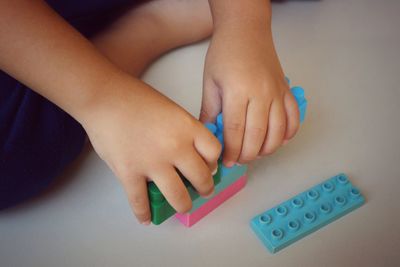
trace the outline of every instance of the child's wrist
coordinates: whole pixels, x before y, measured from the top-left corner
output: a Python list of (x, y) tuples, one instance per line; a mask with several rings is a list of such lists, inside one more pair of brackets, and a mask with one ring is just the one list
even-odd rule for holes
[(104, 79), (99, 79), (99, 82), (94, 82), (82, 90), (83, 91), (80, 99), (75, 102), (70, 113), (76, 120), (84, 126), (98, 116), (95, 115), (100, 113), (98, 112), (105, 109), (113, 103), (115, 103), (117, 98), (124, 93), (120, 92), (126, 88), (122, 88), (121, 81), (123, 80), (134, 79), (128, 75), (118, 71), (114, 72), (107, 73), (107, 77)]
[(269, 1), (260, 0), (254, 1), (250, 4), (246, 1), (238, 1), (233, 3), (228, 0), (225, 5), (222, 0), (209, 0), (211, 7), (213, 16), (214, 28), (214, 32), (223, 31), (223, 32), (230, 31), (239, 31), (243, 30), (252, 31), (261, 31), (265, 32), (267, 28), (270, 32), (271, 26), (271, 9)]

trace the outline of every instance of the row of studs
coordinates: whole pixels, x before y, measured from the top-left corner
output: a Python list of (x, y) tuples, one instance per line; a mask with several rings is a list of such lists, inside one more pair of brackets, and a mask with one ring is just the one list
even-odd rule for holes
[[(297, 218), (288, 222), (287, 226), (290, 232), (295, 232), (301, 228), (301, 223)], [(304, 223), (310, 224), (316, 220), (317, 216), (314, 211), (309, 211), (304, 213), (303, 217)], [(273, 239), (278, 240), (282, 239), (284, 236), (284, 230), (280, 228), (276, 228), (271, 230), (271, 235)], [(259, 222), (264, 225), (268, 225), (272, 223), (272, 216), (268, 214), (264, 214), (259, 217)], [(332, 210), (332, 206), (328, 203), (323, 203), (320, 207), (320, 211), (325, 214), (329, 214)], [(341, 196), (337, 196), (334, 201), (342, 207), (346, 203), (346, 198)], [(352, 188), (351, 191), (355, 193), (355, 195), (360, 196), (360, 191), (356, 188)]]
[[(273, 222), (271, 221), (273, 220), (271, 215), (269, 214), (264, 214), (259, 217), (259, 218), (260, 223), (263, 224), (268, 225)], [(335, 204), (336, 205), (341, 207), (345, 205), (347, 201), (346, 197), (344, 196), (339, 195), (334, 198)], [(288, 209), (283, 205), (276, 208), (275, 212), (278, 216), (283, 217), (287, 215), (288, 211)], [(327, 214), (331, 212), (332, 208), (331, 204), (327, 203), (323, 203), (320, 207), (320, 211), (325, 214)], [(300, 198), (296, 198), (291, 201), (293, 206), (297, 208), (302, 208), (303, 204), (302, 200)], [(353, 187), (350, 190), (350, 194), (352, 198), (356, 198), (360, 196), (360, 192), (357, 188)]]

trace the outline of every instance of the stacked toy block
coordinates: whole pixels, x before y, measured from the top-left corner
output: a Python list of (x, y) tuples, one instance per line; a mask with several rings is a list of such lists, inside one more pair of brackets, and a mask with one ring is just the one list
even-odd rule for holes
[(365, 201), (358, 188), (353, 185), (345, 174), (339, 174), (272, 208), (258, 215), (252, 219), (250, 224), (252, 229), (271, 253), (275, 253), (305, 236), (315, 231), (361, 206)]
[[(248, 167), (244, 165), (235, 165), (230, 168), (225, 167), (219, 160), (218, 167), (218, 171), (216, 175), (220, 178), (220, 183), (215, 184), (213, 197), (207, 199), (200, 197), (193, 201), (192, 209), (188, 213), (182, 214), (176, 214), (175, 217), (183, 224), (188, 227), (193, 225), (239, 191), (245, 186), (247, 179), (246, 172)], [(216, 124), (207, 123), (205, 126), (216, 136), (223, 146), (223, 122), (222, 113), (217, 116)]]
[[(150, 182), (148, 185), (148, 193), (150, 202), (150, 206), (152, 217), (152, 223), (156, 225), (160, 224), (175, 214), (176, 212), (171, 205), (170, 205), (154, 182)], [(187, 189), (192, 200), (193, 204), (198, 203), (198, 199), (200, 199), (200, 197), (196, 190), (193, 187), (185, 178), (181, 176), (181, 177), (184, 182)], [(217, 174), (213, 176), (214, 184), (215, 185), (219, 184), (220, 180), (220, 175), (217, 171)]]
[[(152, 216), (152, 222), (157, 225), (174, 215), (185, 226), (190, 227), (238, 192), (245, 186), (247, 179), (246, 172), (248, 167), (244, 165), (235, 165), (230, 168), (224, 167), (220, 160), (218, 163), (218, 172), (213, 176), (214, 182), (214, 193), (212, 197), (207, 199), (200, 196), (189, 182), (183, 176), (182, 178), (187, 188), (192, 200), (192, 208), (188, 213), (182, 214), (176, 214), (176, 212), (162, 194), (156, 185), (152, 181), (148, 186), (148, 191)], [(304, 120), (307, 104), (304, 94), (304, 90), (300, 87), (293, 87), (291, 91), (295, 97), (299, 107), (301, 122)], [(219, 113), (215, 123), (206, 123), (205, 125), (218, 139), (222, 145), (224, 145), (223, 136), (223, 116)]]
[[(246, 174), (247, 166), (243, 165), (242, 166), (236, 165), (230, 168), (225, 167), (219, 159), (217, 173), (213, 176), (214, 182), (214, 193), (212, 197), (207, 199), (200, 196), (189, 182), (183, 176), (182, 178), (192, 200), (192, 209), (187, 213), (178, 215), (162, 194), (154, 182), (150, 182), (148, 186), (148, 191), (153, 224), (160, 224), (175, 214), (177, 219), (186, 226), (190, 227), (236, 193), (243, 188), (247, 180)], [(218, 115), (216, 124), (207, 123), (205, 126), (220, 140), (221, 144), (223, 144), (223, 127), (222, 114)]]

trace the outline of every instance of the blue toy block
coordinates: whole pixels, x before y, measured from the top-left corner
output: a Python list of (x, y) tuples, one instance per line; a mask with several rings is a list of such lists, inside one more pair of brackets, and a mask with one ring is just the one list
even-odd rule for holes
[(359, 190), (351, 183), (345, 174), (339, 174), (280, 204), (258, 215), (252, 219), (250, 223), (251, 227), (259, 238), (272, 254), (274, 253), (341, 217), (361, 206), (365, 201)]
[(305, 97), (304, 90), (304, 89), (298, 86), (296, 86), (291, 88), (291, 91), (295, 98), (299, 108), (300, 116), (300, 123), (302, 123), (304, 121), (306, 113), (307, 105), (307, 101)]

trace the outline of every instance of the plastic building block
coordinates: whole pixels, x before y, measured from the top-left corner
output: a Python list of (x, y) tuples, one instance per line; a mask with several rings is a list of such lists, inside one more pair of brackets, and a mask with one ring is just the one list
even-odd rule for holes
[(186, 226), (190, 227), (205, 216), (216, 208), (221, 204), (228, 199), (245, 186), (245, 182), (237, 182), (241, 179), (246, 175), (247, 166), (243, 165), (242, 166), (236, 165), (231, 168), (228, 168), (220, 164), (219, 170), (221, 173), (221, 181), (216, 185), (214, 189), (215, 191), (213, 197), (208, 199), (200, 197), (193, 202), (193, 207), (189, 212), (185, 214), (181, 214), (177, 213), (175, 216), (182, 223)]
[[(218, 172), (221, 178), (221, 182), (215, 185), (214, 191), (214, 195), (211, 199), (207, 199), (200, 197), (196, 199), (192, 202), (192, 208), (187, 214), (177, 214), (176, 217), (185, 225), (189, 227), (201, 219), (242, 188), (245, 184), (245, 182), (237, 182), (247, 172), (247, 166), (243, 165), (242, 166), (236, 165), (230, 168), (225, 167), (219, 161)], [(223, 145), (223, 119), (222, 114), (218, 114), (216, 121), (216, 124), (207, 123), (205, 126), (217, 137)]]
[[(219, 174), (221, 178), (220, 182), (214, 186), (214, 193), (212, 197), (216, 196), (218, 194), (229, 186), (246, 173), (247, 169), (247, 166), (243, 165), (242, 166), (236, 165), (230, 168), (225, 167), (222, 163), (219, 163), (219, 169), (218, 167)], [(201, 206), (211, 200), (209, 199), (211, 198), (205, 198), (199, 197), (192, 202), (192, 208), (188, 213), (192, 213)]]
[(361, 206), (365, 201), (359, 190), (351, 183), (345, 174), (339, 174), (276, 206), (258, 215), (251, 220), (251, 227), (259, 238), (269, 250), (272, 254), (291, 244), (305, 236), (315, 231)]
[[(152, 217), (152, 223), (156, 225), (160, 224), (172, 216), (176, 213), (175, 209), (170, 205), (154, 182), (150, 182), (148, 185), (148, 193), (150, 202), (150, 206)], [(200, 197), (197, 192), (189, 182), (183, 177), (181, 177), (184, 182), (187, 189), (192, 200), (193, 201)], [(217, 185), (221, 179), (220, 172), (216, 172), (218, 173), (213, 176), (214, 181), (214, 185)]]
[(306, 113), (307, 105), (307, 101), (305, 97), (304, 90), (304, 89), (298, 86), (296, 86), (291, 88), (291, 91), (295, 98), (299, 108), (300, 116), (300, 123), (304, 122), (305, 117)]
[[(216, 175), (219, 175), (220, 179), (220, 181), (214, 185), (214, 192), (213, 196), (215, 196), (229, 186), (246, 173), (247, 169), (247, 166), (243, 165), (242, 166), (236, 165), (230, 168), (225, 167), (221, 162), (219, 162), (218, 171)], [(211, 200), (208, 198), (199, 197), (193, 200), (192, 201), (192, 208), (188, 213), (192, 213), (201, 206), (207, 202)]]
[(191, 213), (181, 214), (177, 213), (175, 216), (181, 223), (188, 227), (190, 227), (196, 223), (219, 206), (228, 199), (234, 195), (244, 187), (247, 181), (247, 177), (245, 174), (235, 181), (222, 191), (205, 203), (195, 211)]

